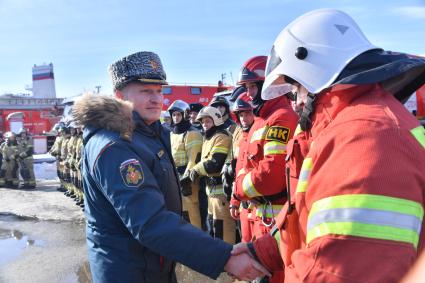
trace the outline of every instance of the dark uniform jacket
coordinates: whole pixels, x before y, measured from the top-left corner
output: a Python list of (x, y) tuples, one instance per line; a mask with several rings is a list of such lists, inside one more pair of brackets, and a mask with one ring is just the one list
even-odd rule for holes
[[(118, 108), (129, 107), (126, 103), (110, 98), (92, 98), (76, 102), (74, 114), (85, 127), (84, 134), (84, 156), (82, 168), (85, 196), (85, 209), (87, 221), (87, 240), (91, 270), (94, 282), (176, 282), (173, 261), (177, 261), (213, 278), (218, 277), (229, 257), (232, 246), (210, 236), (184, 221), (181, 216), (181, 200), (180, 191), (170, 151), (169, 135), (163, 131), (159, 121), (148, 127), (134, 111), (132, 124), (131, 117), (124, 117), (132, 112), (124, 109), (122, 113), (111, 113), (108, 109), (97, 109), (103, 104), (117, 104)], [(126, 121), (130, 121), (132, 125), (128, 126)], [(133, 126), (135, 131), (129, 131)]]

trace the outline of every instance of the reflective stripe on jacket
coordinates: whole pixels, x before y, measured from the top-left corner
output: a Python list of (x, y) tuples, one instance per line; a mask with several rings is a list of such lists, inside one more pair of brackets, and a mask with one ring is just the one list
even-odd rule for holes
[(257, 254), (263, 263), (271, 269), (277, 269), (281, 257), (285, 265), (286, 282), (398, 282), (411, 266), (424, 245), (423, 216), (424, 212), (425, 164), (425, 132), (416, 119), (391, 94), (387, 93), (377, 84), (331, 90), (323, 93), (317, 98), (309, 140), (309, 150), (304, 159), (291, 159), (291, 175), (299, 179), (297, 186), (291, 182), (291, 193), (295, 211), (288, 215), (286, 206), (277, 218), (277, 230), (273, 233), (274, 237), (266, 236), (254, 243)]

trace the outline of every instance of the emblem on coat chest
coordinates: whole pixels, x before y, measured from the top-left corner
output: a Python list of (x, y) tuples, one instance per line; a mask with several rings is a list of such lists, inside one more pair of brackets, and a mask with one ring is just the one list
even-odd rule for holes
[(144, 178), (144, 177), (141, 165), (139, 161), (135, 159), (131, 159), (124, 161), (120, 166), (120, 173), (122, 178), (125, 185), (129, 187), (138, 187), (143, 184)]

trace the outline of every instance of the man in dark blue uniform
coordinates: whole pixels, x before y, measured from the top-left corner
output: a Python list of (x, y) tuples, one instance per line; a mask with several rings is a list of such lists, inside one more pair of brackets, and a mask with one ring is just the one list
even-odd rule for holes
[(166, 76), (159, 58), (154, 52), (139, 52), (126, 57), (114, 63), (109, 68), (117, 99), (111, 97), (85, 96), (74, 104), (74, 116), (79, 123), (84, 126), (84, 153), (82, 169), (85, 195), (85, 209), (87, 221), (86, 231), (90, 265), (94, 282), (176, 282), (174, 268), (175, 260), (212, 278), (217, 278), (221, 272), (226, 271), (239, 279), (249, 280), (268, 272), (246, 254), (236, 257), (231, 255), (232, 246), (210, 236), (184, 221), (181, 216), (181, 196), (176, 171), (171, 157), (169, 136), (161, 127), (159, 119), (162, 108), (162, 85), (166, 84)]

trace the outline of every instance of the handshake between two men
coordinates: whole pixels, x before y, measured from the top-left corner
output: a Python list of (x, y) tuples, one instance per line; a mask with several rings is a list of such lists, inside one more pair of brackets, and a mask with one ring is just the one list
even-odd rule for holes
[(232, 250), (231, 255), (224, 268), (228, 275), (235, 279), (246, 281), (252, 281), (259, 277), (263, 277), (266, 276), (270, 277), (271, 273), (257, 261), (251, 253), (246, 243), (240, 243), (235, 245), (234, 245)]

